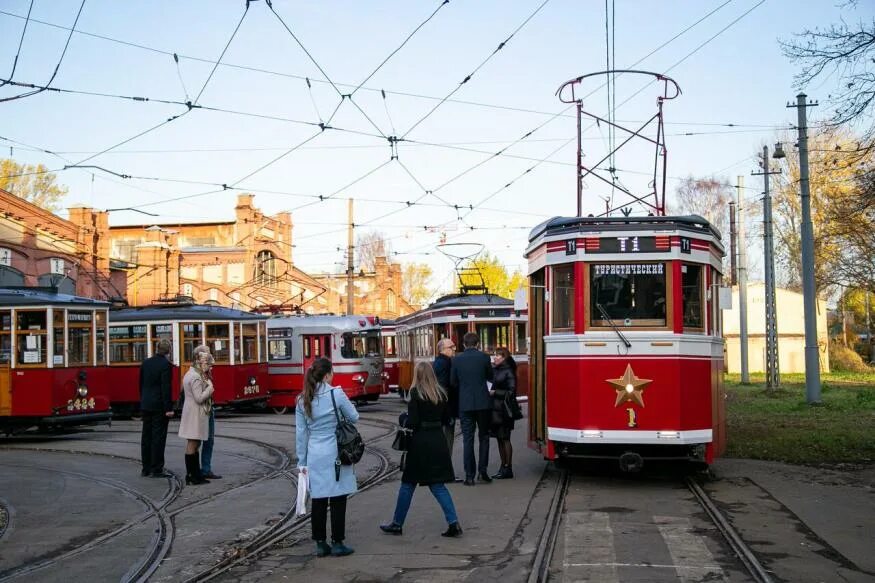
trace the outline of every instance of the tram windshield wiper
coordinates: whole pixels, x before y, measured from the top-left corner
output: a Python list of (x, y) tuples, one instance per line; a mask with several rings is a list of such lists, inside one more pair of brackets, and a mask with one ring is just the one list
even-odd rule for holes
[(631, 344), (628, 340), (623, 334), (618, 327), (613, 321), (601, 303), (596, 303), (596, 306), (600, 313), (603, 319), (607, 321), (610, 326), (618, 336), (624, 344), (625, 344), (626, 348), (630, 348)]

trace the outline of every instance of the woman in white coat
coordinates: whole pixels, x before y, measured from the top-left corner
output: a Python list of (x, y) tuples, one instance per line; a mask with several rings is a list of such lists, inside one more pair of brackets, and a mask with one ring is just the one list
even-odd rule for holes
[(201, 476), (198, 450), (202, 441), (208, 440), (209, 434), (209, 412), (212, 406), (212, 397), (214, 389), (211, 377), (213, 358), (208, 351), (195, 351), (193, 365), (184, 376), (183, 381), (184, 402), (178, 435), (187, 440), (185, 460), (187, 474), (185, 483), (195, 485), (210, 483)]
[[(358, 489), (353, 465), (334, 465), (339, 456), (335, 432), (337, 424), (332, 397), (332, 392), (339, 413), (354, 423), (359, 419), (358, 413), (343, 391), (333, 388), (330, 384), (333, 377), (331, 362), (323, 357), (315, 360), (306, 373), (303, 392), (298, 398), (296, 409), (296, 452), (298, 459), (299, 472), (308, 476), (312, 503), (311, 517), (312, 537), (316, 542), (316, 556), (323, 557), (328, 555), (341, 556), (352, 554), (353, 549), (343, 544), (345, 536), (345, 520), (347, 497)], [(329, 505), (331, 513), (332, 545), (328, 546), (326, 526)]]

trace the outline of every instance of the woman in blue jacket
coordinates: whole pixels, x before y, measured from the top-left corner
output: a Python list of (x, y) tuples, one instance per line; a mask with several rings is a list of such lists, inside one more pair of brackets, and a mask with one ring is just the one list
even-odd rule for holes
[[(308, 476), (312, 507), (311, 513), (312, 537), (316, 542), (316, 556), (321, 557), (329, 555), (342, 557), (355, 551), (344, 544), (347, 497), (358, 490), (353, 466), (349, 465), (335, 465), (338, 455), (335, 431), (337, 425), (332, 398), (333, 391), (338, 412), (354, 423), (360, 416), (343, 391), (334, 389), (330, 384), (333, 377), (331, 362), (323, 357), (315, 360), (306, 373), (303, 393), (298, 397), (296, 409), (296, 452), (298, 459), (299, 472)], [(326, 525), (329, 506), (331, 513), (332, 545), (327, 544)]]

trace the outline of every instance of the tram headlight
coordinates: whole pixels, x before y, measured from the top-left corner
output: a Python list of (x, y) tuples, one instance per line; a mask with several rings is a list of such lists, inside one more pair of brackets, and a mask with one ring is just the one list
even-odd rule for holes
[(365, 381), (365, 377), (364, 377), (361, 375), (356, 375), (352, 377), (352, 380), (355, 382), (362, 383), (362, 385)]
[(250, 376), (248, 382), (249, 385), (252, 386), (256, 385), (257, 381), (255, 376)]
[(79, 385), (77, 390), (77, 394), (81, 397), (86, 397), (88, 394), (88, 387), (85, 385)]

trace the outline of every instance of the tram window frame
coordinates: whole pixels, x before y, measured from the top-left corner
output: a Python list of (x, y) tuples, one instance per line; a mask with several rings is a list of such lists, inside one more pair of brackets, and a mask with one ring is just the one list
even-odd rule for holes
[[(585, 276), (586, 284), (584, 292), (589, 301), (585, 302), (586, 320), (590, 329), (607, 330), (612, 329), (610, 323), (602, 317), (596, 305), (597, 295), (594, 290), (596, 277), (617, 275), (636, 276), (661, 276), (663, 288), (663, 295), (664, 313), (662, 317), (628, 318), (610, 316), (613, 322), (619, 329), (634, 330), (670, 330), (672, 325), (672, 316), (674, 307), (672, 299), (673, 284), (671, 275), (670, 262), (664, 261), (602, 261), (586, 265)], [(656, 273), (599, 273), (598, 267), (605, 266), (610, 270), (610, 266), (650, 266), (661, 266), (661, 270)], [(653, 293), (652, 286), (649, 292), (645, 291), (642, 295), (646, 297)], [(638, 294), (630, 289), (630, 294)], [(658, 304), (658, 298), (653, 304)], [(634, 288), (634, 284), (629, 287)]]
[(576, 287), (574, 263), (565, 263), (551, 266), (550, 310), (551, 314), (551, 332), (559, 332), (566, 333), (573, 332), (575, 327), (575, 291)]
[[(151, 342), (151, 350), (150, 354), (153, 355), (157, 354), (157, 343), (163, 338), (168, 339), (173, 345), (173, 324), (168, 322), (163, 323), (153, 323), (149, 325), (149, 329)], [(161, 327), (167, 327), (167, 329), (158, 329), (159, 325)], [(171, 355), (173, 352), (171, 349)]]
[[(267, 349), (269, 361), (287, 361), (292, 359), (293, 355), (293, 328), (274, 328), (268, 330), (268, 344)], [(281, 352), (274, 352), (275, 343), (284, 347)]]
[(513, 325), (515, 334), (514, 339), (513, 354), (527, 354), (527, 325), (523, 322), (515, 322)]
[[(705, 265), (690, 263), (681, 263), (681, 273), (682, 319), (684, 332), (694, 332), (701, 333), (705, 331), (706, 325), (706, 305), (704, 287)], [(688, 297), (688, 293), (694, 290), (698, 292), (698, 310), (691, 312), (688, 308), (688, 303), (693, 303)], [(695, 282), (688, 281), (688, 275), (692, 270), (698, 270), (698, 275)], [(695, 325), (695, 321), (692, 317), (698, 315), (698, 325)]]
[[(194, 350), (196, 347), (204, 344), (204, 329), (203, 322), (197, 321), (184, 321), (180, 323), (180, 331), (182, 354), (182, 361), (186, 363), (193, 362)], [(190, 334), (186, 334), (186, 326), (190, 326), (197, 330), (197, 336)]]
[(66, 353), (65, 330), (64, 326), (65, 318), (65, 312), (63, 308), (54, 308), (52, 318), (53, 324), (52, 328), (53, 356), (53, 362), (52, 366), (60, 368), (65, 366), (67, 362)]
[(383, 345), (383, 356), (389, 358), (393, 358), (398, 356), (398, 352), (396, 342), (396, 335), (382, 335)]
[[(147, 356), (147, 325), (143, 323), (110, 325), (108, 334), (110, 347), (109, 354), (109, 366), (129, 366), (140, 365)], [(118, 346), (124, 346), (123, 358), (118, 358)], [(122, 336), (117, 333), (113, 334), (114, 330), (126, 329), (126, 335)], [(134, 335), (141, 330), (141, 335)]]
[(257, 349), (258, 353), (257, 358), (257, 362), (262, 363), (268, 362), (267, 345), (267, 323), (264, 321), (256, 322), (258, 331), (257, 338)]
[[(76, 310), (66, 310), (67, 335), (66, 348), (66, 366), (88, 366), (92, 365), (94, 356), (93, 336), (94, 326), (94, 315), (92, 311)], [(89, 322), (75, 320), (71, 320), (71, 315), (89, 316)], [(83, 340), (85, 342), (84, 346), (78, 342)], [(77, 351), (74, 354), (74, 345)]]
[[(230, 363), (231, 353), (231, 323), (225, 322), (208, 321), (204, 323), (204, 327), (205, 341), (211, 352), (215, 360), (216, 364), (226, 364)], [(214, 333), (220, 328), (224, 333), (224, 335)], [(217, 346), (216, 342), (223, 342)]]
[(239, 347), (239, 356), (238, 361), (241, 363), (253, 363), (258, 362), (258, 322), (248, 323), (242, 322), (239, 327), (239, 341), (236, 343)]
[(108, 338), (107, 329), (108, 315), (106, 311), (100, 310), (94, 311), (95, 335), (95, 355), (97, 366), (105, 366), (108, 362)]
[[(23, 310), (16, 310), (15, 341), (16, 348), (14, 357), (15, 359), (15, 367), (20, 368), (44, 368), (47, 366), (48, 350), (48, 331), (47, 327), (48, 321), (47, 309), (25, 309)], [(35, 336), (38, 340), (37, 356), (41, 359), (36, 362), (24, 362), (23, 356), (24, 352), (34, 352), (33, 349), (23, 351), (21, 347), (26, 347), (27, 342), (24, 338), (29, 336)], [(42, 314), (43, 318), (42, 329), (34, 326), (39, 326), (39, 322), (35, 323), (29, 322), (22, 326), (20, 318), (31, 314)]]
[[(508, 322), (486, 322), (475, 324), (475, 332), (480, 340), (480, 350), (489, 354), (494, 353), (496, 349), (501, 347), (508, 348), (509, 346), (510, 326)], [(484, 331), (486, 333), (484, 339)], [(494, 336), (494, 338), (489, 337)]]
[(12, 317), (12, 310), (0, 310), (0, 365), (5, 366), (11, 366), (12, 362), (12, 338), (13, 334)]

